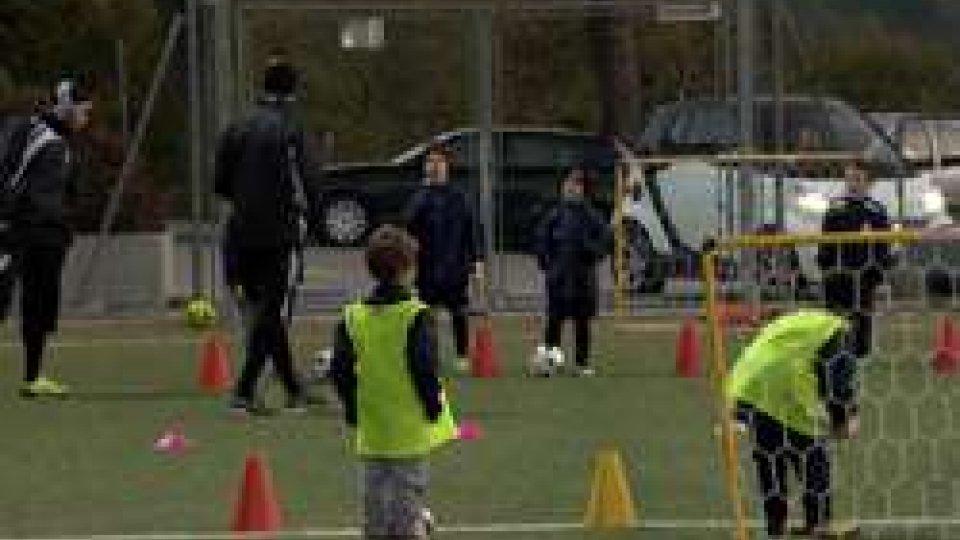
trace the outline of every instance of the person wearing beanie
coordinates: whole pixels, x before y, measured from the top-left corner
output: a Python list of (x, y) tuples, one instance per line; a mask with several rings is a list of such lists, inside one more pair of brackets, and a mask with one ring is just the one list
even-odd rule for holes
[(546, 212), (536, 231), (534, 250), (539, 266), (545, 277), (547, 296), (547, 321), (545, 331), (545, 345), (549, 348), (560, 348), (563, 322), (568, 319), (574, 320), (576, 342), (574, 375), (592, 377), (595, 372), (590, 363), (591, 320), (596, 316), (598, 304), (597, 264), (612, 250), (612, 234), (610, 228), (597, 210), (590, 205), (587, 195), (594, 182), (595, 172), (589, 164), (584, 163), (573, 167), (561, 183), (561, 199), (555, 206)]
[(71, 139), (88, 125), (93, 101), (76, 80), (66, 78), (56, 82), (48, 106), (41, 108), (39, 114), (24, 121), (26, 135), (13, 160), (14, 166), (4, 180), (7, 190), (0, 228), (4, 254), (0, 282), (0, 313), (6, 316), (11, 306), (15, 284), (20, 283), (20, 310), (24, 363), (23, 383), (18, 393), (25, 398), (68, 395), (69, 387), (42, 374), (43, 357), (49, 336), (56, 331), (60, 312), (61, 277), (64, 263), (72, 238), (68, 217), (76, 195), (74, 176), (75, 159), (71, 151)]
[(313, 148), (293, 118), (292, 108), (297, 82), (297, 72), (285, 61), (274, 59), (269, 62), (263, 74), (263, 96), (252, 111), (230, 126), (221, 136), (216, 159), (215, 192), (230, 204), (231, 209), (222, 243), (225, 281), (242, 306), (247, 328), (245, 363), (233, 393), (231, 408), (234, 412), (255, 413), (266, 411), (255, 394), (258, 381), (269, 357), (287, 393), (286, 411), (303, 412), (310, 399), (296, 373), (284, 315), (290, 316), (293, 293), (302, 273), (302, 250), (307, 232), (317, 232), (315, 206), (318, 202), (314, 177), (320, 169)]

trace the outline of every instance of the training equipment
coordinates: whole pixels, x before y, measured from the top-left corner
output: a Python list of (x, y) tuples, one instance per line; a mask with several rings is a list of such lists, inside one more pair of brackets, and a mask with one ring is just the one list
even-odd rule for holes
[[(878, 275), (873, 261), (881, 259), (885, 245), (893, 255), (885, 261), (872, 312), (872, 337), (865, 355), (855, 359), (855, 401), (860, 413), (847, 424), (834, 429), (820, 421), (821, 433), (839, 439), (830, 445), (834, 515), (840, 524), (849, 519), (861, 522), (859, 536), (868, 539), (902, 538), (955, 539), (960, 497), (954, 482), (960, 426), (955, 420), (955, 411), (960, 409), (960, 386), (948, 375), (956, 371), (960, 355), (960, 342), (951, 315), (957, 304), (960, 263), (954, 255), (960, 235), (954, 228), (935, 231), (862, 232), (800, 235), (747, 235), (720, 241), (716, 250), (703, 258), (712, 368), (719, 424), (728, 492), (732, 500), (738, 540), (751, 538), (749, 520), (762, 513), (760, 503), (769, 502), (775, 493), (758, 491), (751, 434), (738, 436), (723, 391), (730, 363), (766, 322), (757, 319), (757, 329), (730, 325), (723, 305), (734, 301), (765, 317), (806, 308), (823, 309), (825, 293), (836, 299), (851, 287), (825, 287), (822, 282), (843, 284), (847, 276), (855, 285)], [(794, 263), (780, 269), (758, 264), (763, 261), (792, 261), (786, 254), (833, 254), (847, 259), (843, 266), (831, 265), (826, 255), (821, 255), (823, 268), (814, 275)], [(757, 281), (722, 283), (721, 260), (745, 264)], [(849, 340), (844, 351), (822, 360), (826, 370), (849, 365), (850, 351), (858, 351)], [(791, 511), (799, 515), (802, 483), (791, 481)], [(778, 290), (761, 287), (767, 271), (777, 271)], [(857, 267), (852, 254), (863, 254), (864, 268)], [(818, 249), (831, 244), (838, 249)]]
[(461, 441), (472, 441), (481, 439), (483, 436), (483, 430), (477, 422), (465, 419), (460, 421), (457, 427), (457, 439)]
[(933, 353), (933, 368), (938, 374), (945, 375), (949, 375), (957, 373), (960, 369), (960, 335), (951, 317), (945, 315), (941, 316), (936, 326), (935, 345), (935, 349)]
[(630, 485), (619, 451), (613, 447), (599, 451), (596, 455), (593, 474), (587, 506), (584, 518), (584, 525), (588, 528), (621, 528), (630, 527), (636, 524), (636, 511)]
[(558, 374), (559, 371), (563, 369), (565, 362), (563, 350), (558, 347), (549, 347), (545, 345), (539, 345), (528, 362), (527, 371), (528, 375), (536, 377), (549, 377)]
[(697, 323), (693, 320), (689, 319), (685, 321), (677, 338), (676, 349), (676, 372), (679, 377), (688, 378), (694, 378), (700, 375), (701, 367), (700, 369), (701, 359), (699, 338), (697, 330)]
[(235, 509), (231, 530), (238, 533), (278, 531), (282, 526), (283, 520), (280, 505), (277, 498), (271, 475), (264, 458), (261, 454), (255, 452), (248, 455), (245, 462), (243, 476)]
[(183, 453), (190, 447), (191, 443), (185, 436), (182, 422), (176, 422), (164, 431), (158, 439), (154, 442), (153, 447), (154, 451), (164, 454), (175, 455), (179, 455)]
[(216, 321), (216, 311), (212, 302), (208, 299), (204, 297), (197, 297), (188, 301), (185, 307), (184, 312), (185, 321), (188, 327), (196, 329), (206, 329), (212, 327)]
[(200, 360), (200, 367), (198, 384), (203, 391), (213, 394), (219, 394), (229, 389), (231, 382), (231, 373), (228, 349), (221, 334), (217, 332), (211, 332), (201, 345)]
[(478, 378), (495, 378), (501, 376), (501, 370), (495, 346), (492, 323), (488, 317), (483, 317), (476, 328), (470, 354), (471, 375)]

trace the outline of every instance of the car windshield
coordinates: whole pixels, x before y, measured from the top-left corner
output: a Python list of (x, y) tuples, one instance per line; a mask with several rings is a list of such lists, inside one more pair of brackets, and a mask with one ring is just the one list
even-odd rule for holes
[(389, 161), (395, 165), (403, 165), (419, 159), (430, 145), (440, 143), (445, 144), (454, 156), (454, 161), (457, 162), (456, 159), (463, 151), (460, 143), (463, 139), (464, 132), (446, 132), (428, 140), (422, 142), (402, 152)]
[[(847, 152), (865, 155), (892, 176), (903, 170), (902, 160), (894, 144), (876, 127), (855, 110), (836, 101), (811, 99), (789, 99), (783, 102), (782, 115), (782, 130), (778, 129), (777, 107), (771, 99), (757, 100), (755, 115), (756, 146), (763, 152)], [(658, 110), (640, 138), (640, 147), (646, 153), (684, 155), (733, 151), (739, 144), (739, 126), (736, 102), (723, 101), (693, 101), (669, 105)]]

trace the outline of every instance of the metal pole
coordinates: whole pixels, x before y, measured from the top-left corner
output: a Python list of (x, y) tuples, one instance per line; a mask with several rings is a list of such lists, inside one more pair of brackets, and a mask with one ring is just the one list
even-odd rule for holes
[(196, 295), (201, 293), (203, 269), (203, 253), (200, 245), (201, 223), (203, 216), (203, 155), (203, 143), (201, 119), (202, 109), (199, 65), (200, 61), (198, 0), (186, 0), (187, 5), (188, 57), (189, 130), (190, 150), (190, 166), (191, 226), (192, 231), (191, 254), (191, 294)]
[(112, 191), (101, 221), (97, 238), (88, 257), (79, 267), (81, 269), (74, 300), (79, 302), (88, 285), (94, 265), (97, 261), (118, 213), (125, 185), (137, 160), (155, 104), (161, 84), (166, 74), (184, 23), (182, 14), (176, 13), (172, 21), (157, 66), (154, 72), (150, 87), (124, 160), (119, 172), (117, 182)]
[(495, 230), (494, 223), (495, 213), (494, 194), (495, 168), (493, 146), (493, 70), (493, 14), (488, 8), (473, 13), (469, 23), (470, 27), (469, 37), (473, 70), (473, 110), (474, 121), (477, 127), (477, 139), (475, 160), (480, 190), (480, 212), (483, 228), (484, 255), (488, 271), (484, 275), (486, 296), (485, 300), (488, 310), (494, 307), (493, 290), (500, 287), (500, 278), (498, 265), (494, 262), (495, 248)]
[[(213, 44), (210, 57), (215, 75), (213, 79), (214, 87), (213, 97), (215, 101), (213, 129), (209, 134), (207, 142), (212, 145), (216, 145), (216, 137), (225, 130), (233, 118), (236, 111), (236, 95), (235, 52), (232, 41), (236, 6), (232, 0), (206, 0), (212, 9), (212, 38)], [(215, 237), (209, 247), (209, 281), (212, 298), (219, 299), (222, 287), (219, 286), (219, 250)], [(207, 190), (207, 215), (214, 224), (222, 223), (227, 219), (225, 208), (219, 208), (211, 190)], [(210, 157), (207, 170), (212, 171), (215, 166), (212, 152), (207, 152)]]
[[(771, 28), (774, 100), (774, 113), (776, 145), (776, 151), (781, 154), (785, 152), (785, 130), (784, 103), (785, 83), (783, 70), (784, 66), (784, 46), (782, 33), (783, 23), (782, 1), (776, 0), (771, 5)], [(778, 232), (783, 231), (785, 218), (784, 213), (785, 198), (784, 189), (784, 171), (779, 171), (775, 180), (775, 222)]]
[[(754, 104), (755, 92), (754, 83), (755, 69), (754, 32), (755, 0), (738, 0), (737, 27), (737, 88), (740, 140), (740, 152), (745, 154), (754, 152)], [(739, 188), (738, 192), (739, 212), (738, 234), (749, 234), (755, 231), (754, 215), (755, 195), (751, 167), (743, 162), (739, 168)], [(755, 278), (754, 258), (742, 252), (738, 261), (739, 279), (743, 284)]]
[(128, 78), (125, 57), (125, 43), (123, 39), (116, 40), (117, 68), (117, 80), (121, 122), (121, 131), (124, 150), (128, 148), (130, 141)]

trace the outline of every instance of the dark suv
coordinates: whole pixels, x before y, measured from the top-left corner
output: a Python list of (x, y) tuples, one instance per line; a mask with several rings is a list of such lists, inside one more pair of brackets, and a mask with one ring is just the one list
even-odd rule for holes
[[(556, 197), (559, 181), (571, 166), (585, 160), (593, 164), (600, 170), (600, 181), (594, 194), (597, 203), (608, 212), (612, 199), (613, 174), (616, 151), (613, 145), (592, 134), (561, 129), (518, 127), (514, 128), (496, 128), (493, 133), (494, 176), (493, 180), (496, 244), (500, 249), (521, 250), (528, 248), (533, 226), (544, 210)], [(377, 164), (339, 164), (325, 168), (321, 193), (322, 220), (326, 243), (333, 246), (350, 246), (359, 244), (368, 232), (379, 224), (399, 221), (409, 198), (422, 181), (424, 152), (430, 142), (444, 142), (452, 152), (452, 181), (462, 187), (479, 211), (480, 179), (473, 157), (478, 130), (468, 128), (440, 134), (403, 152), (388, 162)]]

